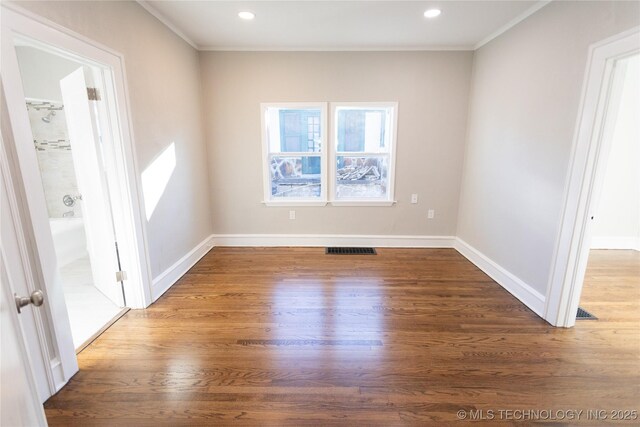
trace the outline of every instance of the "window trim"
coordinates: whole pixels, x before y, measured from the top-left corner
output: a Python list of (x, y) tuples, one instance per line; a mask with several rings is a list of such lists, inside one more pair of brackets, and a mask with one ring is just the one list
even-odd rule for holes
[[(329, 197), (328, 201), (334, 206), (392, 206), (396, 204), (394, 197), (395, 191), (395, 176), (397, 132), (398, 102), (335, 102), (331, 104), (331, 135), (328, 171), (327, 177), (329, 182)], [(374, 198), (369, 199), (365, 198), (341, 199), (336, 199), (336, 159), (338, 156), (338, 138), (337, 109), (344, 107), (367, 108), (391, 108), (391, 114), (390, 125), (392, 128), (389, 133), (390, 149), (388, 153), (370, 153), (371, 156), (381, 155), (388, 156), (389, 160), (388, 169), (388, 191), (386, 199)], [(355, 156), (366, 156), (368, 153), (352, 152), (348, 152), (348, 155), (352, 154)], [(347, 152), (339, 152), (344, 156)]]
[[(328, 130), (328, 102), (277, 102), (275, 103), (260, 103), (261, 119), (261, 133), (263, 173), (263, 199), (262, 203), (267, 206), (325, 206), (328, 201), (328, 167), (327, 160), (330, 141)], [(268, 108), (291, 109), (320, 109), (320, 121), (322, 140), (321, 150), (319, 154), (321, 159), (321, 193), (319, 198), (282, 198), (276, 199), (272, 198), (271, 189), (271, 176), (270, 163), (269, 159), (271, 154), (269, 147), (269, 130), (267, 126), (266, 115)], [(283, 152), (284, 156), (298, 157), (302, 154), (306, 156), (314, 152)]]

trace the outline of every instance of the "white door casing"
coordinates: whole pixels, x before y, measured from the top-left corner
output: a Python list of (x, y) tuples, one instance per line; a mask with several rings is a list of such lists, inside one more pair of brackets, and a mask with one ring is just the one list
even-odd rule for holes
[(590, 50), (578, 120), (571, 157), (571, 163), (568, 174), (563, 213), (546, 298), (544, 318), (554, 326), (571, 327), (575, 325), (577, 311), (585, 275), (591, 242), (592, 218), (604, 177), (606, 158), (610, 149), (611, 138), (607, 138), (607, 123), (612, 114), (608, 109), (613, 105), (609, 102), (614, 91), (614, 74), (616, 61), (634, 54), (640, 51), (640, 28), (637, 27), (593, 45)]

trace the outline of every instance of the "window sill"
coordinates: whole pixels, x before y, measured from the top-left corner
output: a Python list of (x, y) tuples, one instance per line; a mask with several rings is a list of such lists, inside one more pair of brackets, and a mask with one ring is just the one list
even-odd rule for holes
[(373, 200), (369, 201), (365, 200), (353, 200), (349, 201), (345, 200), (346, 201), (329, 201), (334, 206), (350, 206), (355, 207), (353, 206), (385, 207), (389, 207), (394, 205), (398, 202), (394, 201), (377, 201)]
[(288, 201), (262, 201), (261, 203), (269, 207), (287, 207), (302, 206), (300, 207), (309, 206), (315, 206), (317, 207), (326, 206), (328, 202), (326, 201), (315, 201), (293, 200)]

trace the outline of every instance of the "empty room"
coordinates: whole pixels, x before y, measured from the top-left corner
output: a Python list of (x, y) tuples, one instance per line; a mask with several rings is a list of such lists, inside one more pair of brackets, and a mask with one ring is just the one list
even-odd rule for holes
[(586, 424), (638, 425), (640, 406), (640, 1), (172, 1), (4, 1), (0, 4), (1, 244), (1, 426), (316, 425)]

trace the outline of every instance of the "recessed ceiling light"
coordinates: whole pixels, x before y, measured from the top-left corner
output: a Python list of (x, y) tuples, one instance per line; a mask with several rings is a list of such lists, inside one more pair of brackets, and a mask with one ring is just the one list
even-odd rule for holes
[(247, 11), (241, 11), (243, 12), (239, 12), (238, 15), (241, 19), (246, 20), (252, 20), (255, 18), (255, 14), (251, 12)]
[(434, 18), (440, 15), (441, 14), (441, 10), (439, 9), (429, 9), (424, 12), (424, 16), (427, 18)]

